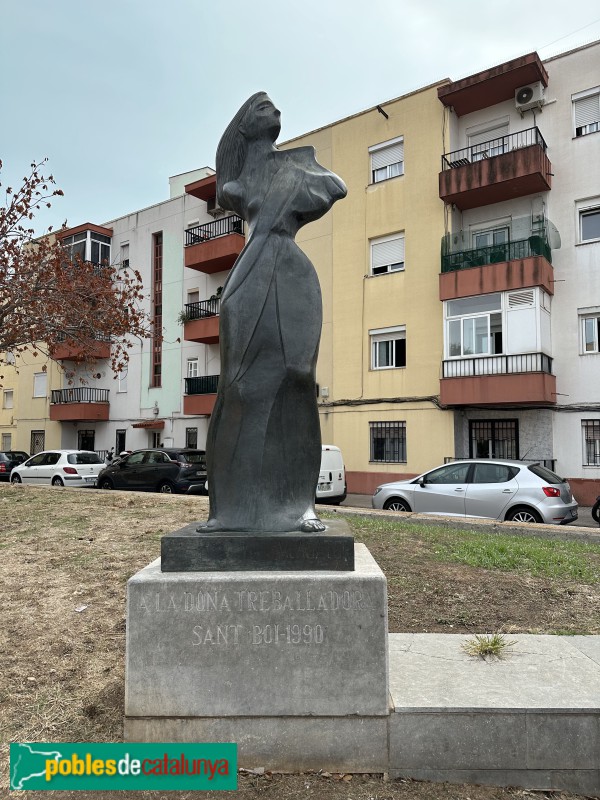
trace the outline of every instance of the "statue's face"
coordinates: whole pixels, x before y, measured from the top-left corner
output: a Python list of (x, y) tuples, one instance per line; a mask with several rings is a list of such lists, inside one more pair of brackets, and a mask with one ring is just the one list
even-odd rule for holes
[(277, 138), (281, 129), (280, 112), (274, 105), (270, 98), (266, 95), (262, 95), (256, 99), (247, 112), (240, 128), (245, 138), (250, 140), (266, 138), (274, 142)]

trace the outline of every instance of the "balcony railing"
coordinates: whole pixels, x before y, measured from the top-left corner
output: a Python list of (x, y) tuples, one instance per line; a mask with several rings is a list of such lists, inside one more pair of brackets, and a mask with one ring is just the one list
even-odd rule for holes
[(51, 404), (88, 403), (109, 403), (109, 389), (102, 389), (87, 387), (78, 387), (69, 389), (57, 390), (51, 390)]
[(213, 222), (197, 226), (186, 230), (185, 233), (185, 245), (188, 246), (201, 243), (223, 236), (234, 233), (243, 235), (243, 221), (238, 215), (233, 215), (218, 219)]
[(442, 273), (451, 272), (469, 268), (522, 259), (535, 256), (544, 256), (549, 263), (551, 263), (551, 252), (549, 244), (545, 237), (538, 235), (533, 235), (525, 239), (462, 251), (450, 253), (442, 255)]
[(220, 298), (214, 298), (208, 300), (185, 304), (185, 316), (190, 320), (202, 319), (219, 315), (220, 309)]
[(185, 392), (187, 395), (208, 394), (216, 394), (218, 387), (219, 375), (212, 375), (189, 378), (185, 378)]
[(452, 359), (443, 361), (443, 378), (453, 378), (510, 374), (541, 372), (552, 374), (552, 358), (543, 353), (531, 353), (527, 354), (482, 356), (469, 358)]
[(442, 171), (461, 167), (465, 165), (508, 153), (512, 151), (535, 145), (540, 146), (545, 153), (548, 148), (541, 133), (536, 126), (525, 130), (497, 138), (442, 155)]

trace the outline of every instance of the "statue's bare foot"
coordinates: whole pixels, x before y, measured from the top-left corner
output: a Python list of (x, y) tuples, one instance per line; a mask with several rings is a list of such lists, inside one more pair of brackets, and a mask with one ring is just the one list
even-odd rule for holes
[(300, 530), (303, 532), (316, 532), (323, 531), (327, 528), (322, 521), (317, 516), (314, 507), (309, 507), (303, 515), (300, 525)]
[(196, 528), (196, 532), (207, 532), (223, 530), (224, 528), (216, 518), (210, 518), (207, 522), (203, 522)]
[(303, 532), (317, 532), (324, 531), (326, 528), (325, 524), (316, 517), (312, 519), (304, 519), (299, 529)]

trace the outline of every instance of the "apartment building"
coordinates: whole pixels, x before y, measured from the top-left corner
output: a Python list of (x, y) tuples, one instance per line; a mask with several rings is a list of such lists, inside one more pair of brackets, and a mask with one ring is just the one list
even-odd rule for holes
[(439, 195), (446, 205), (447, 226), (442, 245), (440, 288), (444, 326), (444, 352), (440, 391), (440, 404), (455, 411), (455, 456), (539, 459), (569, 479), (580, 502), (588, 503), (595, 499), (600, 471), (600, 428), (598, 324), (600, 317), (600, 281), (597, 268), (600, 258), (600, 119), (599, 94), (600, 42), (595, 43), (542, 62), (534, 52), (438, 89), (450, 132), (439, 175)]

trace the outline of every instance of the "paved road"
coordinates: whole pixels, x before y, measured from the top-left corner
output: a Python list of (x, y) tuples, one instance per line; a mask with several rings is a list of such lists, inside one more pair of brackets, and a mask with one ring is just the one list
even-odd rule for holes
[[(348, 494), (347, 499), (341, 504), (344, 506), (362, 508), (372, 508), (371, 501), (371, 495), (353, 494)], [(587, 527), (598, 528), (591, 515), (591, 507), (579, 507), (578, 511), (579, 517), (575, 524), (576, 525), (582, 527)]]

